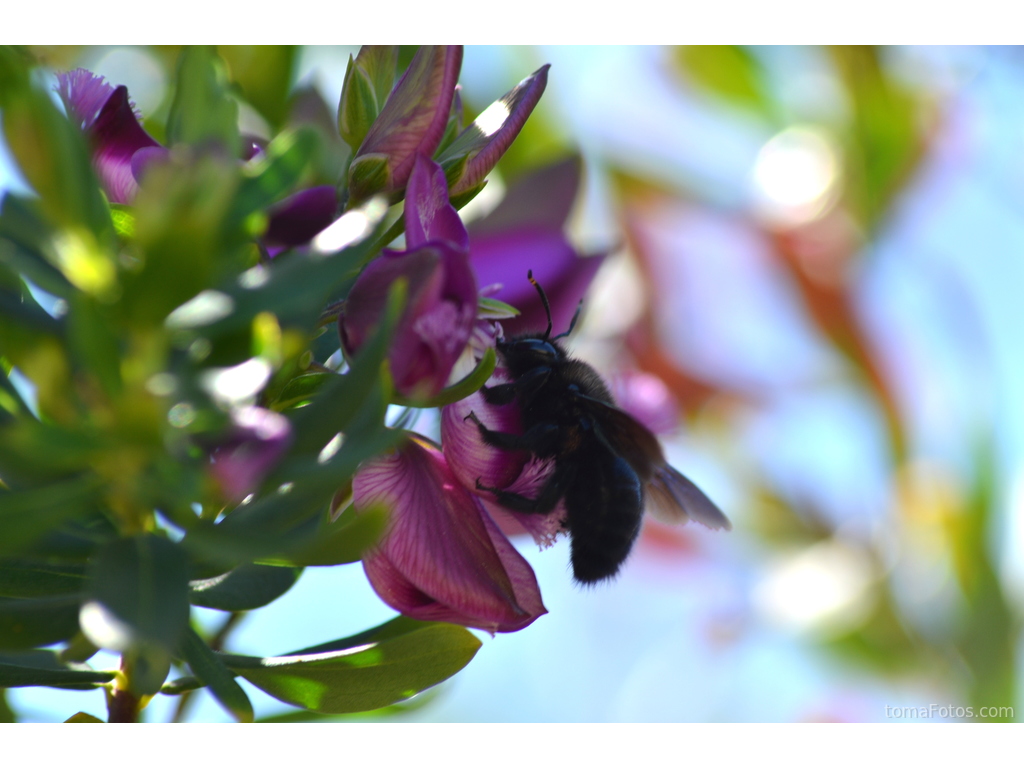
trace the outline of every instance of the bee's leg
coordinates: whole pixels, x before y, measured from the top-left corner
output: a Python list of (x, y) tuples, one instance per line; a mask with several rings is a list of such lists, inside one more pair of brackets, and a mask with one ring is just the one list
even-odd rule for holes
[(522, 435), (491, 430), (482, 423), (472, 410), (464, 419), (473, 421), (477, 426), (484, 441), (488, 444), (501, 449), (511, 451), (528, 451), (542, 455), (547, 454), (553, 449), (558, 436), (559, 430), (555, 424), (536, 424)]
[(550, 373), (550, 368), (541, 366), (531, 370), (513, 382), (496, 385), (492, 387), (482, 387), (480, 391), (483, 395), (486, 402), (491, 405), (504, 405), (512, 402), (520, 392), (536, 390), (546, 381)]
[(548, 514), (553, 510), (564, 494), (566, 483), (566, 477), (556, 469), (556, 470), (541, 489), (536, 499), (532, 499), (517, 493), (488, 487), (481, 484), (478, 478), (476, 482), (476, 489), (491, 493), (497, 503), (506, 508), (515, 512), (539, 514)]

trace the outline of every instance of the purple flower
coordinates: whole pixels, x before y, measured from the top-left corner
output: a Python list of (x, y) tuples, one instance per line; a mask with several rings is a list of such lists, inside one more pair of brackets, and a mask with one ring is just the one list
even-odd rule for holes
[(353, 202), (359, 202), (376, 193), (383, 192), (399, 199), (409, 179), (418, 155), (432, 156), (442, 140), (449, 117), (463, 54), (462, 46), (421, 46), (391, 93), (355, 154), (349, 170), (349, 189)]
[(137, 151), (162, 147), (140, 125), (140, 117), (129, 100), (125, 85), (115, 88), (99, 77), (84, 69), (77, 69), (71, 72), (58, 74), (58, 93), (63, 101), (69, 117), (85, 132), (93, 152), (93, 165), (111, 201), (117, 203), (130, 203), (138, 189), (137, 179), (132, 171), (132, 160)]
[(354, 354), (372, 334), (381, 317), (389, 288), (399, 277), (408, 280), (408, 301), (397, 327), (389, 358), (396, 391), (414, 399), (427, 398), (437, 394), (445, 385), (474, 328), (478, 307), (477, 283), (469, 262), (466, 231), (448, 199), (445, 177), (439, 166), (420, 155), (408, 183), (408, 195), (404, 212), (409, 250), (400, 252), (386, 250), (366, 267), (351, 290), (338, 328), (347, 353)]
[(292, 438), (291, 425), (287, 418), (280, 414), (266, 409), (250, 406), (235, 410), (231, 415), (232, 427), (227, 437), (211, 451), (211, 473), (227, 498), (234, 502), (239, 502), (257, 489), (265, 476), (276, 464), (290, 446)]
[[(108, 197), (113, 203), (131, 203), (138, 190), (138, 185), (148, 165), (166, 156), (169, 151), (147, 133), (140, 124), (140, 117), (130, 100), (125, 86), (113, 87), (102, 78), (84, 69), (58, 74), (57, 91), (64, 103), (68, 115), (85, 133), (92, 149), (93, 166)], [(332, 187), (316, 187), (298, 193), (277, 204), (269, 213), (268, 246), (289, 247), (306, 243), (335, 219), (337, 204), (336, 193)], [(254, 140), (248, 139), (243, 142), (243, 154), (247, 159), (263, 153)]]
[(482, 507), (478, 498), (458, 483), (441, 451), (413, 435), (395, 453), (372, 460), (361, 466), (353, 479), (353, 504), (357, 511), (373, 504), (384, 504), (390, 511), (389, 525), (378, 545), (363, 557), (364, 569), (374, 589), (385, 603), (409, 616), (422, 620), (450, 622), (497, 633), (521, 630), (545, 612), (534, 573)]
[(547, 323), (546, 314), (536, 291), (525, 277), (531, 268), (535, 278), (544, 289), (550, 302), (554, 333), (566, 330), (579, 302), (603, 261), (603, 255), (581, 258), (562, 232), (576, 196), (580, 174), (579, 159), (574, 158), (529, 174), (512, 185), (500, 205), (486, 217), (470, 226), (469, 231), (472, 264), (481, 286), (502, 285), (494, 297), (519, 309), (521, 316), (501, 323), (507, 335), (544, 329)]
[[(526, 531), (542, 546), (549, 546), (563, 529), (564, 503), (560, 502), (550, 514), (521, 513), (510, 511), (496, 503), (489, 493), (477, 491), (477, 479), (484, 486), (513, 492), (534, 499), (554, 469), (554, 459), (539, 459), (528, 452), (513, 452), (491, 446), (484, 442), (476, 425), (466, 419), (471, 410), (489, 429), (517, 434), (523, 432), (517, 403), (499, 406), (489, 405), (479, 392), (465, 399), (444, 407), (441, 416), (441, 439), (444, 452), (452, 472), (464, 488), (480, 496), (485, 508), (507, 533)], [(505, 382), (504, 371), (499, 369), (488, 383), (492, 386)]]

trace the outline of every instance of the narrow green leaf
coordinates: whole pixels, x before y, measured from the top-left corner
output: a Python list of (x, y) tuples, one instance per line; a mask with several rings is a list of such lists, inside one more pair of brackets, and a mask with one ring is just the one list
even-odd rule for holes
[(245, 611), (261, 607), (272, 602), (285, 593), (295, 584), (302, 572), (299, 568), (246, 564), (224, 574), (211, 578), (190, 582), (190, 599), (193, 605), (227, 611)]
[(177, 87), (167, 124), (167, 135), (172, 144), (184, 143), (200, 146), (213, 142), (221, 144), (231, 157), (237, 155), (239, 144), (237, 103), (230, 94), (225, 64), (212, 47), (202, 46), (189, 46), (182, 52), (177, 75)]
[(419, 408), (441, 407), (462, 400), (480, 389), (491, 376), (496, 366), (496, 354), (494, 348), (487, 348), (484, 356), (473, 371), (457, 383), (444, 389), (432, 398), (425, 401), (412, 401), (398, 395), (392, 396), (392, 401), (396, 404)]
[(193, 676), (185, 676), (166, 683), (161, 687), (160, 693), (166, 695), (180, 695), (186, 692), (200, 689), (204, 687), (204, 683)]
[[(418, 622), (413, 625), (389, 623), (360, 637), (365, 642), (337, 650), (310, 649), (301, 653), (261, 659), (252, 657), (224, 656), (225, 663), (243, 677), (272, 696), (293, 705), (323, 713), (348, 713), (378, 709), (409, 697), (448, 678), (468, 664), (480, 646), (480, 641), (466, 629), (448, 624)], [(349, 638), (327, 646), (353, 641)]]
[(234, 675), (221, 660), (192, 629), (187, 628), (181, 644), (182, 655), (197, 678), (209, 687), (212, 694), (225, 708), (232, 715), (241, 722), (253, 722), (254, 715), (251, 703), (245, 692), (234, 679)]
[(84, 566), (76, 564), (50, 563), (44, 559), (0, 559), (0, 596), (18, 598), (46, 597), (79, 593), (83, 590), (85, 585)]
[(149, 534), (119, 539), (103, 546), (88, 569), (89, 585), (87, 594), (90, 600), (103, 610), (83, 613), (82, 628), (97, 645), (122, 650), (139, 641), (149, 641), (173, 653), (187, 624), (189, 615), (187, 561), (184, 550), (174, 542)]
[(282, 389), (272, 404), (274, 410), (283, 411), (298, 404), (309, 401), (326, 383), (333, 380), (337, 374), (324, 372), (317, 372), (303, 374), (292, 378)]
[(0, 598), (0, 648), (20, 649), (52, 644), (72, 637), (79, 631), (79, 595), (53, 598), (25, 599)]
[(24, 687), (33, 686), (62, 687), (73, 686), (94, 687), (110, 681), (115, 677), (114, 672), (99, 672), (67, 669), (59, 670), (43, 669), (0, 662), (0, 687)]

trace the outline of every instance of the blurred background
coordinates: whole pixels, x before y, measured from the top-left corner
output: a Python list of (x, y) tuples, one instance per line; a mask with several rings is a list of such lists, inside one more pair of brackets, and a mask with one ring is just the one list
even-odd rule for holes
[[(617, 580), (589, 590), (572, 586), (565, 540), (542, 552), (527, 538), (516, 542), (536, 571), (549, 614), (519, 633), (489, 637), (467, 670), (405, 704), (362, 718), (413, 721), (886, 721), (907, 719), (905, 708), (925, 708), (933, 719), (962, 719), (968, 707), (1012, 707), (1022, 715), (1021, 622), (1024, 604), (1024, 305), (1024, 53), (1010, 48), (730, 47), (466, 47), (461, 92), (470, 118), (543, 63), (552, 63), (546, 95), (477, 202), (476, 215), (497, 203), (503, 189), (524, 173), (579, 152), (585, 175), (568, 234), (580, 253), (608, 253), (590, 289), (572, 349), (616, 382), (619, 392), (658, 413), (668, 457), (731, 516), (732, 534), (648, 523)], [(233, 625), (227, 650), (268, 655), (353, 633), (390, 618), (357, 565), (307, 570), (287, 596)], [(221, 50), (252, 107), (241, 112), (246, 129), (258, 135), (287, 118), (260, 113), (261, 92), (294, 90), (307, 110), (336, 111), (350, 47), (253, 47)], [(33, 49), (54, 70), (84, 66), (127, 88), (143, 116), (166, 114), (176, 49), (82, 47)], [(7, 702), (22, 721), (59, 721), (78, 710), (104, 715), (101, 691), (9, 690)], [(227, 714), (203, 692), (180, 715), (190, 721), (229, 721)], [(289, 717), (289, 708), (243, 682), (260, 717)], [(143, 714), (149, 721), (173, 718), (177, 700), (159, 695)], [(0, 189), (24, 187), (0, 142)], [(219, 630), (223, 614), (197, 609), (210, 632)], [(425, 412), (416, 428), (430, 434), (437, 419)]]

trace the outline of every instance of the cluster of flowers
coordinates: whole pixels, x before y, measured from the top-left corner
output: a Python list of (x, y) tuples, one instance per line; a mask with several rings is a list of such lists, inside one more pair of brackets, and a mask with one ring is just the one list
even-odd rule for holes
[[(437, 395), (448, 383), (457, 362), (469, 350), (481, 353), (501, 331), (478, 313), (480, 289), (522, 310), (514, 330), (543, 326), (544, 310), (524, 275), (531, 267), (549, 293), (556, 322), (564, 325), (602, 260), (579, 257), (561, 231), (577, 190), (578, 163), (562, 163), (514, 186), (499, 209), (467, 230), (452, 203), (474, 194), (521, 128), (545, 90), (547, 66), (530, 75), (463, 130), (457, 83), (462, 57), (461, 46), (422, 46), (396, 83), (397, 48), (366, 45), (349, 65), (339, 109), (339, 132), (354, 151), (346, 179), (338, 186), (319, 186), (299, 191), (270, 210), (263, 242), (269, 255), (306, 244), (350, 206), (382, 193), (394, 203), (404, 199), (405, 250), (386, 250), (368, 264), (351, 290), (338, 325), (341, 343), (347, 354), (356, 354), (380, 321), (389, 287), (400, 278), (408, 280), (408, 297), (388, 358), (397, 393), (419, 402)], [(483, 443), (474, 423), (463, 421), (471, 409), (495, 429), (516, 431), (519, 417), (515, 405), (489, 406), (479, 394), (442, 408), (442, 448), (411, 432), (396, 451), (363, 464), (353, 479), (353, 504), (357, 510), (383, 503), (392, 513), (386, 535), (364, 559), (366, 575), (383, 601), (406, 615), (500, 632), (520, 630), (546, 612), (533, 571), (494, 521), (514, 518), (541, 543), (550, 542), (561, 526), (561, 509), (544, 516), (509, 513), (478, 492), (476, 483), (530, 495), (553, 468), (528, 454), (502, 452)], [(131, 203), (148, 168), (171, 152), (146, 133), (123, 85), (115, 88), (85, 69), (59, 75), (58, 91), (70, 116), (88, 136), (96, 172), (111, 202)], [(280, 414), (251, 406), (233, 412), (234, 430), (213, 453), (212, 469), (228, 498), (240, 499), (253, 489), (290, 446), (290, 422)], [(261, 143), (247, 140), (239, 162), (251, 162), (262, 154)]]

